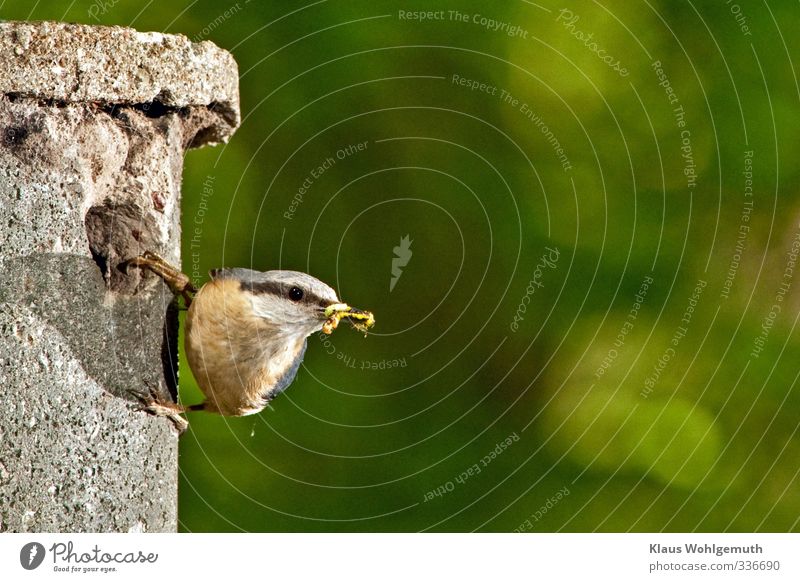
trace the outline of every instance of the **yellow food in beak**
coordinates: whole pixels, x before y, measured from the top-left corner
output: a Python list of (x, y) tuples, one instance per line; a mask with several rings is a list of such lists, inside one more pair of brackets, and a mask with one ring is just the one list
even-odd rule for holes
[(353, 308), (344, 303), (339, 303), (328, 306), (325, 310), (324, 314), (327, 319), (323, 325), (322, 331), (327, 334), (331, 334), (338, 325), (340, 320), (345, 318), (349, 319), (353, 327), (366, 334), (369, 329), (374, 326), (375, 322), (374, 315), (370, 312)]

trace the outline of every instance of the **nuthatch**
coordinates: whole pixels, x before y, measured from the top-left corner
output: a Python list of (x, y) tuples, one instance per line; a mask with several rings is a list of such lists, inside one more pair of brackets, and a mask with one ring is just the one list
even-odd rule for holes
[(206, 399), (203, 403), (185, 408), (171, 403), (147, 402), (146, 411), (170, 418), (181, 431), (188, 425), (178, 414), (190, 410), (203, 410), (229, 416), (242, 416), (259, 412), (293, 381), (303, 360), (308, 336), (320, 330), (330, 335), (342, 318), (348, 318), (355, 328), (365, 332), (375, 324), (372, 313), (355, 309), (340, 301), (332, 287), (303, 272), (279, 270), (263, 272), (240, 268), (211, 270), (212, 279), (196, 292), (188, 277), (153, 253), (148, 252), (129, 261), (127, 265), (149, 269), (161, 277), (175, 293), (183, 296), (188, 307), (184, 340), (189, 365)]

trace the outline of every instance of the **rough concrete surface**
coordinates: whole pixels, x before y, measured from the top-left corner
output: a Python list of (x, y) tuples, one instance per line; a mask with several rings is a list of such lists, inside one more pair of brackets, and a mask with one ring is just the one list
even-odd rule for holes
[(80, 25), (54, 22), (0, 22), (0, 77), (3, 92), (67, 103), (96, 103), (118, 105), (154, 104), (169, 108), (196, 106), (212, 109), (221, 119), (213, 141), (221, 141), (232, 134), (239, 122), (238, 72), (233, 56), (208, 41), (193, 43), (183, 36), (151, 32), (140, 32), (129, 28)]
[(169, 291), (155, 276), (123, 268), (123, 261), (150, 249), (178, 264), (180, 244), (180, 187), (184, 149), (226, 140), (239, 122), (237, 69), (230, 55), (207, 42), (194, 45), (183, 37), (111, 27), (0, 22), (0, 531), (174, 531), (177, 526), (177, 433), (169, 421), (139, 412), (139, 398), (154, 390), (166, 401), (175, 395), (177, 320)]

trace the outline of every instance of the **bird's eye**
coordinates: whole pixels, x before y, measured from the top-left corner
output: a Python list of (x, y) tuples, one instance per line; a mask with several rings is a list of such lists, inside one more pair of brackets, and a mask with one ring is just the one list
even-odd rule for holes
[(303, 299), (304, 294), (302, 289), (296, 287), (292, 287), (289, 291), (289, 298), (293, 301), (297, 302)]

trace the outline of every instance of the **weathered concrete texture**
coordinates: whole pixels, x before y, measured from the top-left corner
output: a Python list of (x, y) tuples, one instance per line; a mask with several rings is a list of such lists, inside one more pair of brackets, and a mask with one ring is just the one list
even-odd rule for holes
[(2, 92), (66, 103), (97, 103), (117, 105), (153, 104), (158, 107), (179, 108), (198, 106), (212, 110), (220, 118), (215, 135), (204, 136), (210, 141), (221, 141), (232, 134), (239, 122), (238, 76), (236, 63), (230, 54), (207, 41), (192, 44), (185, 36), (137, 31), (129, 28), (91, 26), (51, 22), (27, 23), (7, 22), (0, 24), (0, 76)]
[(0, 514), (3, 531), (172, 531), (176, 523), (176, 437), (169, 423), (135, 411), (130, 395), (163, 382), (160, 361), (160, 332), (169, 298), (164, 290), (143, 296), (112, 301), (114, 305), (102, 306), (107, 289), (92, 259), (55, 254), (31, 256), (3, 263), (3, 274), (18, 273), (23, 276), (9, 283), (4, 276), (0, 296), (0, 382), (3, 394), (0, 406)]
[(122, 262), (149, 249), (178, 264), (180, 244), (180, 190), (183, 155), (186, 147), (227, 139), (238, 121), (237, 69), (230, 56), (209, 43), (193, 45), (183, 38), (123, 29), (42, 23), (0, 23), (0, 531), (174, 531), (177, 526), (177, 434), (169, 421), (139, 412), (139, 398), (152, 390), (166, 400), (175, 395), (176, 318), (169, 291), (153, 275), (123, 269)]

